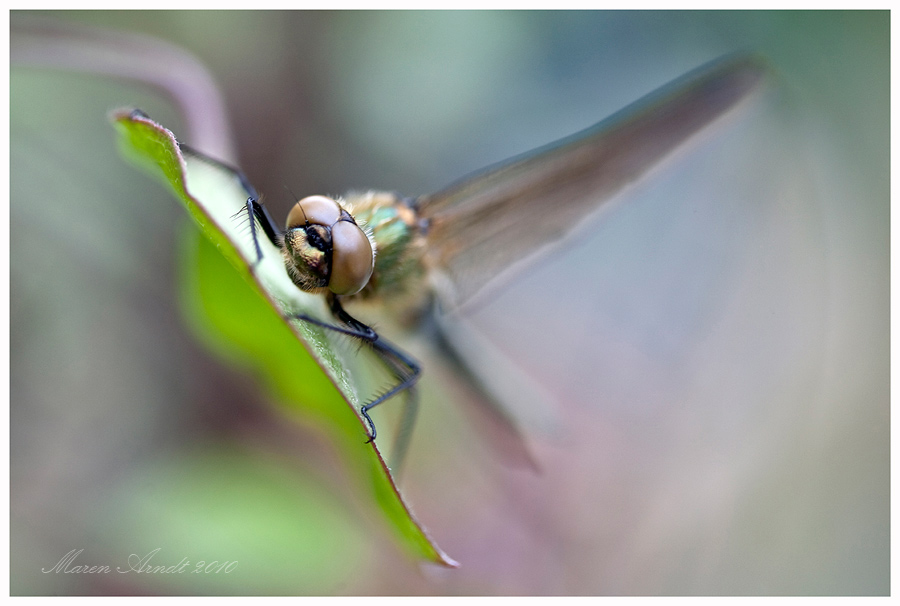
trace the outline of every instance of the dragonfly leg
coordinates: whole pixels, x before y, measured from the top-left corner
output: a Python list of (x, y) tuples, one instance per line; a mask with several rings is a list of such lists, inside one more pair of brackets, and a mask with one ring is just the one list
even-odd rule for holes
[(248, 197), (244, 209), (246, 210), (257, 259), (255, 265), (262, 261), (263, 255), (259, 242), (259, 236), (257, 232), (257, 226), (261, 227), (266, 236), (274, 246), (281, 248), (283, 234), (276, 226), (273, 220), (265, 207), (255, 197)]
[[(360, 412), (369, 427), (367, 444), (377, 437), (377, 431), (369, 413), (372, 408), (405, 391), (410, 391), (411, 409), (404, 414), (414, 420), (417, 408), (417, 402), (413, 389), (421, 374), (421, 367), (417, 361), (392, 344), (382, 338), (369, 326), (357, 320), (343, 309), (337, 296), (331, 295), (329, 299), (331, 310), (337, 320), (346, 326), (331, 324), (304, 314), (290, 314), (289, 318), (302, 320), (327, 329), (359, 339), (370, 347), (395, 378), (397, 384), (360, 407)], [(403, 438), (398, 433), (398, 442)], [(399, 444), (405, 449), (406, 444)], [(409, 422), (404, 418), (404, 424)]]
[[(413, 403), (413, 411), (407, 413), (414, 418), (417, 406), (415, 396), (414, 387), (421, 375), (421, 367), (417, 362), (401, 350), (385, 340), (380, 338), (369, 343), (369, 344), (383, 362), (393, 373), (397, 382), (394, 386), (361, 407), (360, 412), (368, 421), (371, 431), (368, 442), (374, 440), (376, 436), (375, 426), (370, 417), (368, 411), (398, 394), (407, 391)], [(398, 440), (402, 438), (398, 434)]]
[[(413, 388), (421, 375), (421, 367), (417, 361), (389, 342), (379, 337), (377, 333), (370, 327), (357, 320), (343, 309), (337, 296), (330, 296), (330, 303), (331, 311), (338, 320), (358, 331), (359, 337), (370, 346), (385, 366), (391, 371), (397, 382), (394, 386), (371, 400), (360, 408), (360, 412), (367, 422), (370, 429), (368, 443), (374, 440), (377, 434), (374, 423), (368, 412), (373, 408), (404, 391), (410, 390), (409, 398), (413, 403), (412, 416), (414, 420), (417, 402)], [(398, 440), (402, 438), (398, 434)]]
[(231, 173), (248, 195), (246, 203), (243, 209), (236, 214), (241, 214), (246, 211), (257, 256), (256, 265), (262, 260), (263, 255), (259, 242), (257, 227), (261, 227), (263, 231), (272, 244), (280, 248), (283, 234), (274, 221), (268, 211), (259, 200), (259, 194), (244, 173), (238, 169), (226, 163), (206, 155), (183, 143), (178, 144), (184, 154), (193, 157)]
[(374, 440), (376, 435), (375, 427), (368, 412), (376, 406), (401, 393), (405, 393), (404, 408), (400, 419), (391, 454), (390, 465), (394, 475), (399, 476), (410, 444), (419, 406), (416, 384), (421, 374), (421, 368), (417, 362), (402, 351), (382, 338), (370, 344), (383, 362), (390, 369), (398, 383), (360, 408), (361, 413), (368, 421), (371, 431), (369, 441)]

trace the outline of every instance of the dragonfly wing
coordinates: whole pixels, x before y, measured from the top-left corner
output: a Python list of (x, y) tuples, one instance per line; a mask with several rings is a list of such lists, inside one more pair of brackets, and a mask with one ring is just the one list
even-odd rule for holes
[(628, 184), (633, 182), (695, 134), (727, 112), (759, 86), (765, 71), (763, 63), (753, 56), (718, 60), (690, 73), (629, 106), (591, 128), (488, 169), (418, 201), (420, 215), (429, 220), (428, 249), (431, 264), (444, 279), (436, 286), (451, 304), (461, 304), (491, 280), (539, 253), (540, 249), (564, 237)]

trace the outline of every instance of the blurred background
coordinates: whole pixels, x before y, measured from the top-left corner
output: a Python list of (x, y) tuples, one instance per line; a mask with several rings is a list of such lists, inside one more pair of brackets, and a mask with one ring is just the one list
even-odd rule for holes
[[(240, 163), (279, 219), (298, 195), (374, 187), (414, 195), (431, 192), (472, 171), (585, 128), (683, 73), (725, 53), (752, 49), (769, 59), (773, 76), (766, 92), (625, 195), (620, 204), (563, 251), (539, 264), (467, 314), (460, 330), (473, 330), (505, 361), (527, 374), (547, 396), (542, 407), (521, 411), (539, 473), (503, 462), (466, 417), (449, 370), (427, 360), (420, 417), (403, 480), (403, 493), (439, 545), (463, 567), (451, 572), (407, 560), (346, 478), (324, 440), (279, 415), (251, 377), (233, 370), (199, 345), (179, 310), (179, 237), (188, 217), (163, 186), (120, 160), (107, 111), (137, 105), (183, 138), (188, 129), (172, 104), (149, 87), (87, 74), (12, 65), (10, 82), (11, 272), (11, 594), (887, 594), (889, 586), (889, 12), (139, 12), (11, 13), (13, 59), (17, 30), (48, 19), (158, 37), (190, 50), (213, 74), (225, 97)], [(155, 551), (153, 565), (238, 562), (227, 574), (117, 574), (114, 570)], [(114, 574), (44, 574), (75, 549), (77, 565), (110, 565)]]

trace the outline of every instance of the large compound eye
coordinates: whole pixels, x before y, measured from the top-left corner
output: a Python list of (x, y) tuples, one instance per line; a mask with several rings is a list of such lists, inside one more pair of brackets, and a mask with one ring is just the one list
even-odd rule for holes
[(348, 215), (347, 219), (336, 222), (331, 228), (332, 244), (332, 258), (331, 275), (328, 288), (337, 295), (351, 295), (360, 291), (368, 282), (373, 272), (374, 266), (374, 254), (371, 243), (365, 233)]
[(334, 200), (324, 196), (317, 195), (304, 198), (297, 202), (289, 213), (286, 225), (288, 229), (302, 227), (308, 223), (332, 227), (341, 217), (342, 210), (339, 204)]

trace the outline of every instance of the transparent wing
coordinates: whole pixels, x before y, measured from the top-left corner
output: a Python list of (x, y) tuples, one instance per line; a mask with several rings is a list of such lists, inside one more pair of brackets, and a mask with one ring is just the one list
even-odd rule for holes
[(763, 63), (755, 57), (729, 57), (706, 65), (656, 91), (585, 131), (515, 158), (463, 180), (433, 195), (420, 198), (417, 203), (421, 216), (430, 220), (428, 253), (432, 264), (446, 279), (438, 287), (451, 304), (461, 304), (485, 284), (538, 253), (543, 246), (559, 240), (612, 197), (709, 124), (727, 112), (761, 83), (765, 69)]

